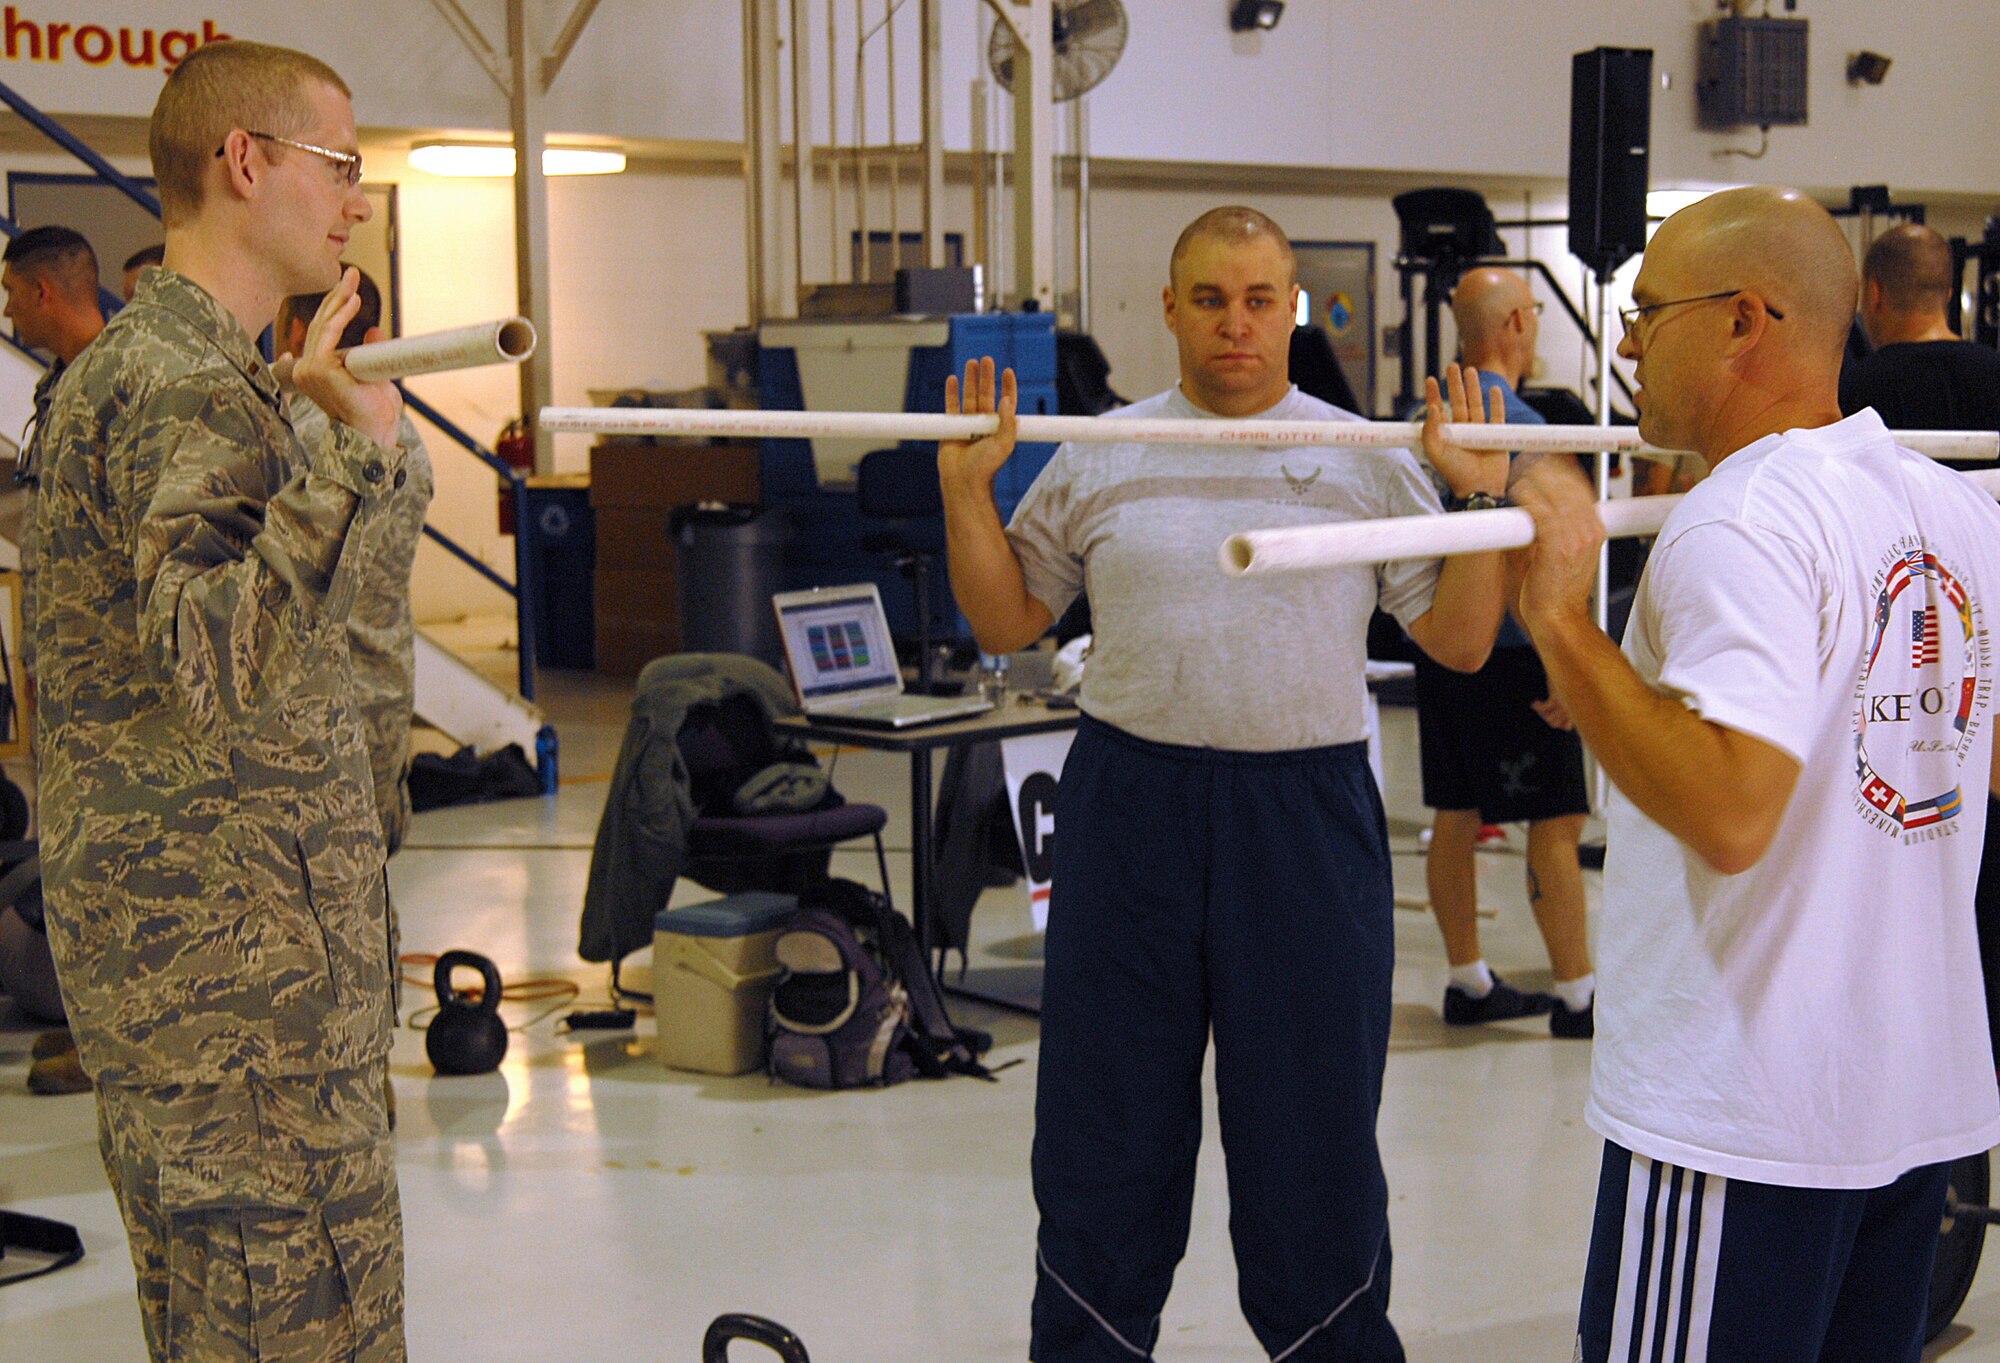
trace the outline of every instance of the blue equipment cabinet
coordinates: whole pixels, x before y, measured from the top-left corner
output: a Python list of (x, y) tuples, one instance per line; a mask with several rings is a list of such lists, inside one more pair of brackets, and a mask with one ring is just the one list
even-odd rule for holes
[[(899, 388), (904, 412), (943, 412), (944, 379), (984, 355), (1016, 373), (1022, 415), (1057, 412), (1055, 320), (1051, 313), (953, 315), (947, 318), (888, 318), (851, 321), (767, 323), (762, 330), (758, 364), (760, 402), (768, 410), (892, 410)], [(916, 634), (914, 587), (885, 555), (862, 550), (861, 539), (883, 524), (860, 516), (852, 479), (859, 450), (833, 450), (840, 442), (822, 442), (817, 458), (812, 440), (763, 440), (761, 467), (764, 504), (788, 508), (796, 530), (785, 559), (788, 589), (873, 580), (879, 587), (894, 632), (905, 637)], [(1004, 522), (1055, 452), (1052, 444), (1022, 444), (995, 479), (995, 498)], [(940, 640), (969, 634), (952, 599), (942, 557), (932, 578), (934, 631)], [(904, 442), (907, 448), (934, 448), (934, 442)], [(937, 540), (942, 541), (941, 517), (933, 517)]]

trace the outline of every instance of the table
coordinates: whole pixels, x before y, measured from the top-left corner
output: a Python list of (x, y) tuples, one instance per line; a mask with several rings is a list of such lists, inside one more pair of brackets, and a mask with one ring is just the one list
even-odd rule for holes
[[(998, 707), (977, 716), (898, 730), (799, 717), (780, 717), (774, 725), (781, 734), (910, 756), (910, 802), (912, 829), (912, 924), (920, 942), (925, 941), (934, 873), (932, 753), (937, 750), (1076, 728), (1081, 713), (1074, 708), (1052, 709), (1022, 695), (1010, 694)], [(1036, 1011), (1006, 1001), (974, 996), (1016, 1011)]]

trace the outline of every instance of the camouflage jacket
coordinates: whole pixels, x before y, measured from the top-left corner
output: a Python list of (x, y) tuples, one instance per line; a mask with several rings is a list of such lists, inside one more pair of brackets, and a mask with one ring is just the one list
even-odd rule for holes
[[(403, 456), (407, 482), (390, 494), (361, 569), (348, 627), (356, 699), (368, 746), (375, 799), (388, 853), (393, 854), (403, 840), (410, 814), (407, 779), (414, 698), (414, 625), (410, 594), (412, 568), (435, 487), (433, 468), (419, 433), (406, 413), (399, 424), (398, 444)], [(305, 447), (315, 448), (327, 437), (328, 417), (303, 394), (292, 393), (288, 406), (293, 425)]]
[(56, 384), (66, 371), (66, 366), (58, 361), (36, 383), (32, 396), (33, 414), (32, 426), (18, 457), (14, 481), (26, 488), (27, 494), (18, 547), (23, 584), (22, 618), (24, 623), (24, 636), (18, 644), (23, 671), (32, 674), (34, 670), (32, 626), (34, 604), (36, 488), (39, 482), (42, 459), (42, 436), (53, 401)]
[(293, 435), (274, 379), (241, 326), (203, 289), (160, 268), (70, 370), (49, 415), (39, 496), (37, 641), (42, 855), (50, 944), (85, 1069), (102, 1083), (207, 1083), (356, 1067), (386, 1053), (393, 1028), (391, 930), (365, 744), (353, 703), (346, 626), (373, 525), (402, 476), (402, 456), (341, 425), (311, 453)]

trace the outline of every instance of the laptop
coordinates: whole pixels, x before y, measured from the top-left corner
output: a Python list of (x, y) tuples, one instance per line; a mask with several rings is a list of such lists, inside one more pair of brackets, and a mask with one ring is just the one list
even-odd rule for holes
[(992, 708), (991, 702), (979, 696), (937, 697), (906, 695), (884, 608), (875, 583), (776, 594), (773, 601), (796, 695), (808, 718), (896, 729), (976, 715)]

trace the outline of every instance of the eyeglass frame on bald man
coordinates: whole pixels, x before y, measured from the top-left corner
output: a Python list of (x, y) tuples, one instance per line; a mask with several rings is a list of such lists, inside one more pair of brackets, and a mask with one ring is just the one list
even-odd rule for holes
[[(1682, 298), (1617, 310), (1625, 337), (1630, 337), (1641, 320), (1650, 314), (1669, 307), (1734, 297), (1747, 291), (1741, 287), (1704, 295)], [(1785, 314), (1765, 303), (1765, 312), (1774, 320), (1783, 320)]]
[[(265, 132), (243, 129), (249, 137), (276, 143), (315, 155), (333, 164), (340, 172), (347, 188), (354, 188), (360, 183), (363, 171), (362, 157), (357, 153), (342, 152)], [(220, 159), (226, 152), (226, 145), (217, 148), (215, 156)]]

